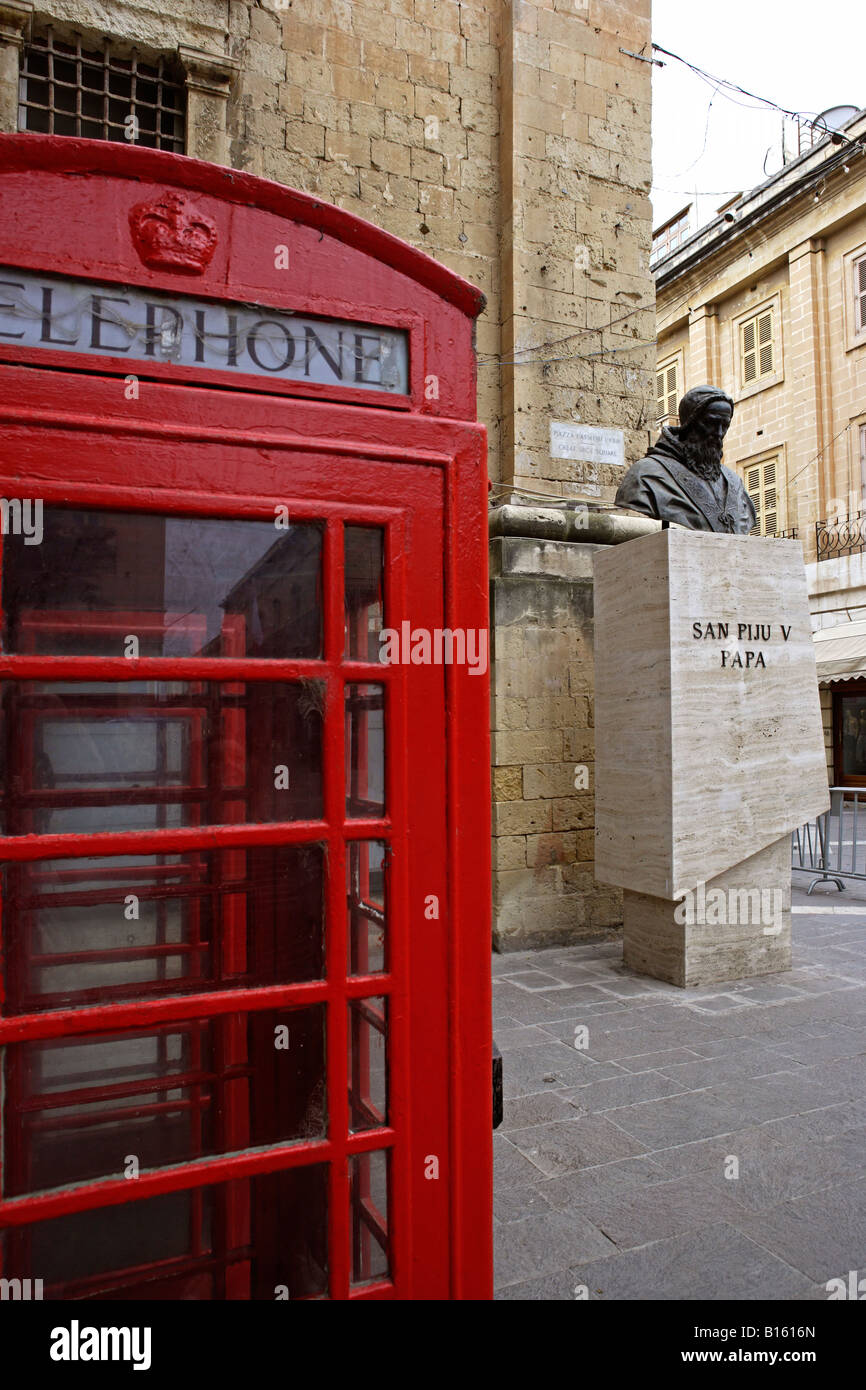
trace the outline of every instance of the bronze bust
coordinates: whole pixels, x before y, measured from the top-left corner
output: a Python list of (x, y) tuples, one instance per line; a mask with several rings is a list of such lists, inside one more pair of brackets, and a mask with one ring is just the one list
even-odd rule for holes
[(616, 505), (667, 522), (674, 522), (691, 529), (747, 535), (756, 523), (756, 511), (741, 479), (722, 464), (723, 441), (732, 419), (734, 403), (724, 391), (706, 384), (689, 389), (680, 402), (678, 427), (665, 427), (645, 458), (633, 463), (626, 473), (615, 496)]

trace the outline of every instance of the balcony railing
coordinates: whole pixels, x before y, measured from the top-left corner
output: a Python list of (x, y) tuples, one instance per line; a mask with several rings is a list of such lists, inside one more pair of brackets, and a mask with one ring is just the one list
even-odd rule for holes
[(848, 517), (823, 520), (816, 522), (817, 556), (818, 561), (827, 560), (860, 553), (866, 550), (866, 512), (858, 512)]
[(773, 538), (786, 539), (799, 539), (799, 531), (797, 527), (793, 527), (788, 529), (777, 531), (772, 534)]

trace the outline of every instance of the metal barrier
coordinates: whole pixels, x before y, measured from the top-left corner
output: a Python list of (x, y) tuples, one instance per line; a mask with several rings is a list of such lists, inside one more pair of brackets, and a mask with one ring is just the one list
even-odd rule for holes
[(792, 835), (792, 869), (815, 873), (807, 893), (812, 892), (818, 882), (834, 881), (840, 891), (844, 891), (843, 879), (866, 880), (866, 789), (843, 787), (830, 787), (831, 804), (827, 812), (795, 830)]

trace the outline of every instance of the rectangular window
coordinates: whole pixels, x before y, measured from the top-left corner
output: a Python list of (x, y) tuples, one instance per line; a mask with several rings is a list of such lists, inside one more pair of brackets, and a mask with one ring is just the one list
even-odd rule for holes
[[(168, 680), (132, 682), (5, 682), (0, 689), (0, 721), (6, 754), (0, 801), (3, 835), (148, 831), (186, 827), (319, 819), (322, 813), (322, 683), (314, 681), (185, 682)], [(372, 814), (373, 798), (382, 814), (382, 689), (377, 697), (358, 702), (356, 781), (362, 809), (354, 814)]]
[(854, 315), (855, 325), (855, 330), (858, 334), (866, 329), (866, 255), (853, 262), (853, 290), (855, 311)]
[[(400, 814), (404, 788), (417, 784), (400, 758), (415, 739), (394, 740), (411, 700), (378, 662), (379, 633), (391, 607), (415, 613), (423, 585), (410, 566), (397, 584), (389, 559), (403, 544), (365, 514), (282, 522), (282, 505), (231, 518), (46, 504), (36, 546), (15, 532), (3, 539), (0, 648), (7, 666), (0, 688), (0, 1271), (7, 1280), (43, 1279), (46, 1299), (343, 1299), (356, 1284), (368, 1298), (401, 1267), (401, 1170), (390, 1158), (406, 1100), (399, 1082), (400, 1008), (392, 1015), (393, 966), (406, 973), (401, 891), (413, 876)], [(424, 731), (437, 730), (436, 682), (428, 682)], [(442, 1131), (423, 1142), (442, 1153)], [(438, 535), (441, 510), (424, 513)]]
[(123, 58), (104, 46), (99, 50), (84, 49), (79, 36), (60, 42), (50, 28), (43, 35), (35, 36), (23, 52), (19, 84), (19, 130), (124, 142), (180, 153), (184, 153), (186, 96), (183, 79), (162, 56), (145, 63), (136, 52)]
[(21, 1120), (14, 1134), (8, 1127), (3, 1143), (5, 1197), (14, 1197), (58, 1187), (144, 1172), (247, 1149), (324, 1138), (327, 1120), (324, 1069), (325, 1025), (323, 1004), (306, 1007), (205, 1016), (121, 1032), (87, 1034), (18, 1043), (5, 1049), (4, 1075)]
[(837, 738), (839, 726), (841, 723), (841, 736), (837, 743), (837, 756), (841, 756), (841, 778), (847, 782), (849, 778), (861, 785), (866, 775), (866, 698), (861, 694), (850, 696), (836, 696)]
[[(3, 1012), (8, 1015), (216, 990), (258, 987), (322, 979), (324, 970), (325, 854), (320, 844), (231, 847), (223, 850), (42, 860), (6, 864), (0, 873), (5, 951), (0, 954), (0, 990), (5, 992)], [(384, 926), (383, 843), (353, 842), (359, 887), (373, 901), (359, 900), (352, 916), (359, 974), (382, 970)]]
[[(48, 505), (42, 512), (40, 543), (33, 546), (30, 535), (8, 536), (3, 553), (4, 651), (20, 654), (70, 656), (208, 657), (272, 659), (320, 659), (322, 654), (321, 526), (312, 522), (285, 522), (280, 514), (269, 520), (207, 518), (75, 509)], [(347, 527), (350, 533), (381, 540), (381, 531)]]
[(246, 1178), (216, 1183), (104, 1208), (89, 1209), (0, 1232), (0, 1257), (8, 1277), (37, 1277), (45, 1280), (45, 1297), (56, 1301), (92, 1298), (164, 1300), (172, 1301), (310, 1299), (321, 1296), (327, 1287), (328, 1165), (319, 1163)]
[(348, 1052), (350, 1127), (353, 1132), (367, 1131), (388, 1123), (387, 1002), (384, 997), (350, 999), (348, 1007)]
[(388, 1153), (381, 1150), (357, 1155), (351, 1158), (352, 1280), (354, 1284), (389, 1277), (388, 1247)]
[(741, 385), (745, 387), (773, 375), (776, 369), (776, 359), (773, 310), (771, 306), (741, 323), (740, 330)]
[(346, 684), (345, 691), (346, 812), (347, 818), (378, 817), (385, 815), (384, 710), (384, 686), (375, 684)]
[(658, 367), (656, 375), (657, 395), (657, 423), (665, 423), (676, 420), (680, 393), (678, 379), (678, 362), (676, 358)]
[(349, 660), (380, 661), (380, 633), (384, 626), (383, 591), (383, 532), (381, 528), (347, 526), (344, 531), (345, 621), (345, 654)]
[(386, 965), (387, 950), (386, 927), (386, 842), (358, 840), (347, 845), (347, 898), (349, 918), (348, 947), (348, 973), (353, 976), (384, 972)]
[(682, 244), (690, 234), (690, 219), (691, 203), (687, 207), (653, 232), (652, 241), (651, 261), (655, 263)]
[(782, 506), (782, 493), (780, 471), (780, 459), (776, 457), (745, 467), (745, 480), (747, 490), (756, 508), (757, 518), (752, 534), (773, 536), (785, 527)]

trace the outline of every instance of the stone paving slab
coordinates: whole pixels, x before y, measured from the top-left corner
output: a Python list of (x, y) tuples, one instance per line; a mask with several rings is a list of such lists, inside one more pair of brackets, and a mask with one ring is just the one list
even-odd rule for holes
[(667, 1240), (656, 1241), (615, 1259), (601, 1260), (580, 1264), (571, 1271), (576, 1285), (586, 1285), (590, 1296), (608, 1300), (642, 1299), (663, 1300), (804, 1300), (827, 1297), (823, 1287), (733, 1226), (723, 1222)]
[(795, 877), (793, 900), (794, 970), (687, 992), (624, 971), (617, 940), (494, 957), (495, 1036), (504, 1056), (505, 1120), (494, 1141), (497, 1300), (573, 1300), (585, 1284), (590, 1299), (826, 1300), (825, 1283), (854, 1269), (866, 1276), (866, 884), (851, 885), (845, 895), (807, 894)]
[(603, 1116), (578, 1115), (573, 1119), (515, 1131), (509, 1137), (514, 1146), (537, 1167), (545, 1177), (559, 1176), (574, 1169), (589, 1167), (642, 1153), (644, 1146)]
[(845, 1278), (850, 1270), (858, 1270), (862, 1278), (866, 1245), (866, 1176), (855, 1181), (838, 1184), (775, 1207), (761, 1214), (746, 1214), (737, 1221), (738, 1228), (765, 1248), (773, 1249), (782, 1258), (814, 1281), (823, 1284), (830, 1278)]
[(670, 1079), (661, 1071), (651, 1069), (624, 1074), (614, 1074), (602, 1079), (579, 1076), (580, 1084), (568, 1095), (571, 1102), (583, 1112), (604, 1112), (637, 1102), (642, 1103), (683, 1092), (685, 1088), (682, 1084)]
[[(678, 1145), (654, 1152), (652, 1162), (669, 1176), (677, 1176), (711, 1170), (724, 1176), (726, 1161), (731, 1154), (736, 1155), (742, 1169), (748, 1163), (750, 1174), (753, 1166), (766, 1160), (770, 1162), (785, 1146), (785, 1136), (778, 1136), (772, 1129), (772, 1125), (763, 1125)], [(796, 1138), (789, 1142), (796, 1144)]]

